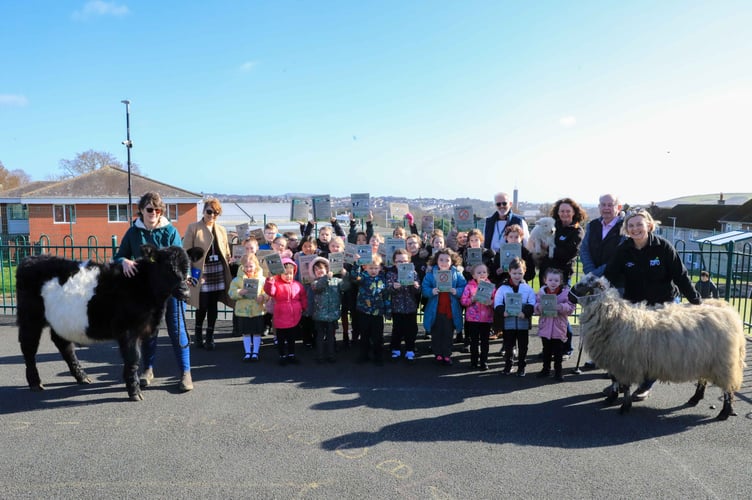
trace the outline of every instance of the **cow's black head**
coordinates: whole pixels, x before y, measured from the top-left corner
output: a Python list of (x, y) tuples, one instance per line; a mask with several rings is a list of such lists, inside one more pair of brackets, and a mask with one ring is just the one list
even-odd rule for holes
[(167, 296), (171, 295), (180, 300), (187, 300), (191, 294), (186, 281), (190, 275), (190, 261), (200, 259), (203, 255), (203, 250), (197, 246), (186, 251), (182, 247), (174, 246), (158, 249), (154, 246), (148, 244), (141, 247), (143, 257), (149, 264), (150, 271), (149, 280), (155, 294)]

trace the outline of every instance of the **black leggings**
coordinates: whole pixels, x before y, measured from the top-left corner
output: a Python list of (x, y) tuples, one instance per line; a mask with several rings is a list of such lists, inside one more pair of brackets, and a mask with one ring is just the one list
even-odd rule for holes
[(218, 315), (218, 303), (220, 299), (224, 294), (224, 290), (218, 290), (220, 291), (200, 292), (199, 299), (199, 306), (196, 310), (195, 315), (195, 324), (197, 330), (202, 327), (205, 317), (207, 320), (207, 332), (213, 332)]

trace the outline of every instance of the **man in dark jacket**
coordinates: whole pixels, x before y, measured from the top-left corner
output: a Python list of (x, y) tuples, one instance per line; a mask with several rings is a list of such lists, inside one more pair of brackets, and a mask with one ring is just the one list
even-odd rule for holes
[(497, 211), (485, 219), (484, 236), (484, 247), (498, 252), (501, 244), (504, 244), (504, 230), (507, 225), (518, 224), (523, 227), (525, 233), (523, 240), (523, 245), (530, 235), (526, 221), (519, 215), (512, 213), (512, 203), (508, 194), (501, 192), (495, 195), (494, 198)]

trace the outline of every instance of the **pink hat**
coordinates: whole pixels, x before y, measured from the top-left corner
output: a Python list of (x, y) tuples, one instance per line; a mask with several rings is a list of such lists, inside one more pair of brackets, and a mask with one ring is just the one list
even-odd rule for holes
[(286, 257), (285, 257), (281, 259), (282, 266), (283, 265), (284, 266), (288, 264), (292, 264), (293, 265), (295, 270), (294, 272), (297, 272), (297, 265), (293, 259)]

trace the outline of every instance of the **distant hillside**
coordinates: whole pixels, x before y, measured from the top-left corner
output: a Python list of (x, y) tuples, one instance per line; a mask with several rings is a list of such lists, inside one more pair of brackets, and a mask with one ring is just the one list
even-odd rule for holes
[[(686, 196), (667, 200), (655, 203), (657, 206), (667, 208), (682, 204), (702, 204), (713, 205), (717, 204), (720, 196), (719, 192), (718, 193), (702, 194)], [(752, 199), (752, 193), (722, 193), (726, 205), (741, 205)]]

